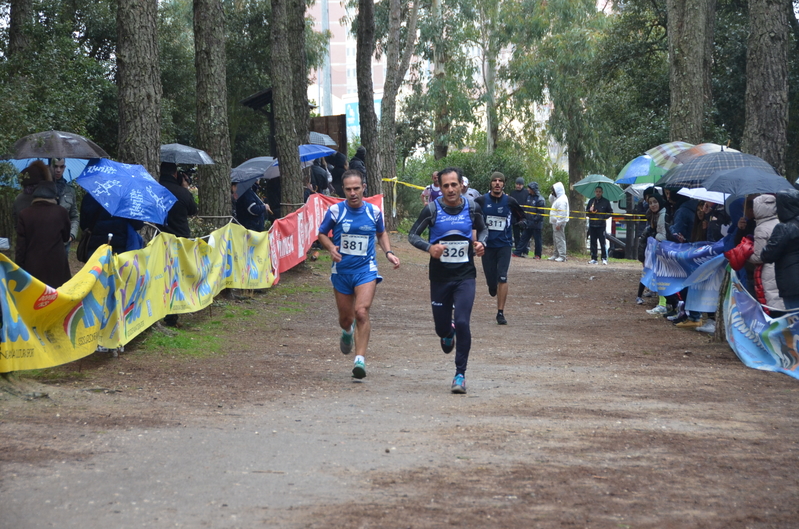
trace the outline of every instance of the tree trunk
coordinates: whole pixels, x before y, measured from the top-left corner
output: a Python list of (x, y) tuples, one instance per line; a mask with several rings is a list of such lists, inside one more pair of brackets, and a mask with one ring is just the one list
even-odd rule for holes
[[(200, 165), (198, 171), (199, 215), (215, 217), (231, 215), (230, 188), (231, 152), (227, 108), (225, 35), (225, 16), (221, 0), (194, 0), (194, 37), (195, 43), (197, 147), (206, 151), (217, 162), (212, 165)], [(216, 219), (211, 223), (218, 226), (225, 223), (225, 219)]]
[[(433, 78), (438, 86), (438, 94), (436, 98), (436, 107), (434, 111), (434, 131), (433, 135), (434, 155), (435, 159), (439, 160), (447, 156), (448, 150), (450, 128), (451, 124), (449, 115), (448, 100), (445, 85), (447, 55), (445, 51), (445, 45), (442, 41), (443, 37), (439, 30), (432, 41), (433, 53)], [(433, 0), (431, 10), (432, 17), (438, 24), (439, 28), (443, 27), (443, 21), (441, 0)]]
[(483, 81), (485, 89), (486, 127), (486, 152), (489, 156), (496, 150), (498, 137), (499, 122), (497, 114), (496, 91), (496, 85), (498, 46), (494, 25), (498, 18), (497, 5), (493, 2), (482, 2), (480, 9), (480, 19), (481, 47), (483, 51)]
[(119, 0), (117, 11), (117, 73), (119, 122), (118, 137), (118, 155), (121, 162), (142, 164), (152, 176), (157, 178), (160, 158), (161, 101), (162, 91), (160, 73), (157, 33), (157, 0)]
[(749, 0), (749, 19), (750, 29), (747, 52), (746, 120), (742, 142), (742, 151), (759, 156), (768, 162), (781, 174), (785, 174), (785, 157), (789, 108), (788, 91), (788, 74), (790, 33), (788, 3), (777, 0)]
[(583, 168), (585, 157), (580, 147), (573, 147), (569, 144), (568, 149), (569, 175), (569, 186), (567, 186), (566, 192), (569, 199), (570, 218), (566, 227), (567, 251), (574, 253), (585, 253), (586, 229), (586, 223), (584, 217), (574, 213), (585, 211), (585, 197), (576, 191), (571, 190), (571, 186), (583, 178)]
[[(293, 56), (291, 48), (304, 40), (304, 29), (296, 35), (296, 25), (288, 21), (295, 9), (292, 5), (299, 0), (272, 0), (271, 41), (271, 78), (275, 80), (272, 95), (272, 106), (277, 157), (280, 161), (281, 183), (281, 214), (285, 215), (297, 209), (303, 202), (302, 173), (299, 160), (298, 149), (302, 134), (301, 117), (295, 115), (296, 108), (294, 92), (303, 92), (301, 97), (307, 98), (304, 78), (300, 90), (289, 82), (279, 82), (279, 80), (292, 80), (298, 67), (291, 62), (298, 59)], [(307, 103), (304, 113), (308, 115)], [(300, 45), (304, 51), (304, 44)]]
[(710, 103), (710, 72), (715, 6), (715, 0), (667, 0), (668, 20), (668, 35), (670, 78), (670, 137), (672, 141), (686, 141), (692, 143), (701, 143), (703, 136), (703, 125), (705, 108)]
[(382, 147), (379, 136), (378, 123), (374, 105), (373, 81), (371, 71), (371, 63), (374, 53), (375, 41), (374, 0), (358, 0), (358, 16), (356, 54), (356, 75), (358, 90), (361, 136), (361, 141), (366, 150), (366, 158), (368, 193), (373, 195), (382, 193), (382, 184), (381, 177), (383, 173)]
[(287, 16), (287, 25), (291, 37), (289, 50), (291, 59), (292, 87), (292, 103), (294, 110), (294, 118), (296, 122), (296, 131), (298, 144), (309, 144), (309, 123), (310, 117), (309, 104), (307, 96), (308, 78), (305, 43), (305, 21), (306, 3), (301, 0), (295, 0), (288, 3)]
[[(383, 149), (381, 154), (383, 169), (382, 178), (393, 180), (396, 176), (396, 100), (399, 89), (409, 66), (415, 42), (418, 11), (418, 1), (415, 1), (410, 9), (406, 33), (408, 37), (405, 42), (401, 42), (402, 5), (400, 0), (390, 0), (389, 33), (386, 47), (387, 53), (387, 63), (386, 74), (381, 105), (381, 116), (379, 134), (379, 142)], [(396, 188), (396, 182), (383, 186), (385, 193), (384, 203), (385, 207), (384, 218), (387, 230), (396, 230), (397, 221), (394, 212), (396, 205), (394, 199), (394, 192)]]
[(10, 0), (10, 15), (8, 35), (9, 41), (8, 52), (10, 56), (17, 54), (24, 54), (27, 50), (31, 41), (28, 36), (29, 26), (33, 24), (33, 5), (32, 0)]

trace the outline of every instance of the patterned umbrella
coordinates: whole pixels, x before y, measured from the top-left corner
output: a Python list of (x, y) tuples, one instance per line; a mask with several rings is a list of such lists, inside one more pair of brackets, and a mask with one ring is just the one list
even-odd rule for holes
[(653, 158), (649, 155), (642, 155), (632, 160), (620, 171), (616, 181), (617, 184), (632, 184), (653, 183), (660, 179), (667, 171), (667, 170), (660, 167), (655, 164)]
[(760, 169), (767, 173), (777, 174), (772, 166), (759, 157), (739, 152), (730, 152), (726, 151), (708, 154), (696, 158), (669, 171), (657, 184), (664, 187), (677, 188), (685, 187), (690, 188), (704, 187), (705, 180), (716, 172), (743, 167), (752, 167)]
[(337, 146), (337, 143), (328, 135), (319, 132), (311, 131), (309, 134), (309, 139), (311, 144), (315, 144), (329, 146)]
[(713, 143), (701, 143), (676, 155), (676, 159), (679, 164), (683, 164), (696, 158), (707, 154), (721, 152), (740, 152), (740, 151), (727, 147)]
[(645, 152), (652, 157), (655, 164), (667, 170), (676, 167), (680, 163), (676, 158), (677, 155), (695, 146), (692, 144), (680, 141), (661, 144)]

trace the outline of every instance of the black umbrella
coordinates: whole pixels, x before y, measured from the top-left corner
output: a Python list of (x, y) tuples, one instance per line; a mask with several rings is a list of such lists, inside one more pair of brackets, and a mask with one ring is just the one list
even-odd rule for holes
[(216, 163), (205, 151), (181, 144), (174, 143), (172, 144), (161, 145), (160, 150), (160, 161), (178, 164), (197, 165), (210, 165)]
[(104, 158), (109, 158), (108, 154), (91, 140), (76, 134), (59, 131), (47, 131), (26, 136), (14, 143), (12, 158), (16, 159), (35, 158), (77, 158), (81, 159)]
[(744, 153), (723, 151), (698, 157), (671, 170), (655, 184), (659, 186), (678, 188), (690, 188), (705, 187), (705, 180), (715, 173), (740, 167), (751, 167), (760, 169), (767, 173), (777, 174), (772, 166), (759, 157)]
[(776, 193), (785, 189), (793, 189), (792, 184), (785, 178), (772, 172), (752, 167), (740, 167), (735, 169), (716, 172), (705, 180), (705, 188), (709, 191), (715, 191), (729, 194), (737, 197), (762, 193)]

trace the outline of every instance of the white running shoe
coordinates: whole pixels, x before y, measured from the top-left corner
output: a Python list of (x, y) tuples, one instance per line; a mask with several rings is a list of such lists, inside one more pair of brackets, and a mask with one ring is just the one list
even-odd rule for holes
[(705, 324), (701, 326), (696, 328), (696, 331), (700, 332), (711, 333), (711, 334), (715, 333), (715, 321), (712, 319), (708, 319), (705, 323)]
[(659, 305), (654, 308), (646, 311), (648, 314), (655, 315), (660, 315), (664, 314), (668, 312), (668, 310), (665, 306)]
[(553, 260), (556, 262), (563, 262), (566, 260), (562, 257), (557, 257), (557, 258)]
[(593, 259), (589, 261), (588, 264), (592, 264), (593, 265), (598, 264), (597, 260)]
[(607, 265), (608, 263), (607, 259), (602, 259), (602, 263), (603, 265)]

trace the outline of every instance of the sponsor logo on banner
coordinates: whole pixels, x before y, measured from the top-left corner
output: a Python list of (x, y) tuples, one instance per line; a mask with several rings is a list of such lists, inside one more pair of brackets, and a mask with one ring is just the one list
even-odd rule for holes
[(49, 305), (56, 300), (58, 296), (58, 291), (49, 286), (46, 286), (45, 290), (42, 294), (37, 300), (34, 305), (34, 310), (39, 310)]

